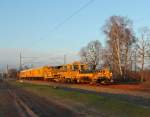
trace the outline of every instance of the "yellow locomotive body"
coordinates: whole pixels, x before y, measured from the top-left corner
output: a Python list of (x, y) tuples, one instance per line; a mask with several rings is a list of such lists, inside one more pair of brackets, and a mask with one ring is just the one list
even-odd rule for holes
[(107, 79), (107, 80), (111, 80), (112, 74), (108, 69), (104, 69), (95, 71), (89, 71), (88, 66), (87, 64), (83, 64), (79, 62), (75, 62), (71, 64), (68, 64), (60, 66), (50, 66), (52, 67), (45, 66), (43, 67), (30, 69), (21, 71), (19, 77), (25, 79), (40, 79), (53, 81), (62, 82), (88, 82), (99, 81)]

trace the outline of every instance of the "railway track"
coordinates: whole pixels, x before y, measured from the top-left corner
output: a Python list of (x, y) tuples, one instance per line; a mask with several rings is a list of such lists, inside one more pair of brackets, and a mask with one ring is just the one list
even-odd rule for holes
[(12, 98), (8, 90), (8, 88), (4, 82), (0, 81), (0, 116), (5, 117), (9, 117), (14, 116), (12, 117), (16, 117), (20, 116), (18, 117), (24, 117), (21, 115), (23, 115), (18, 107), (18, 106), (15, 100), (13, 99)]
[(17, 108), (21, 114), (19, 114), (23, 117), (39, 117), (24, 103), (14, 92), (10, 89), (8, 89), (8, 91), (11, 97), (12, 97), (16, 104)]
[(20, 113), (22, 117), (62, 117), (62, 115), (66, 117), (76, 117), (77, 115), (76, 113), (71, 110), (65, 107), (63, 107), (53, 102), (50, 102), (50, 101), (36, 95), (24, 90), (17, 88), (16, 87), (11, 85), (7, 83), (6, 83), (8, 90), (8, 91), (11, 96), (15, 101)]

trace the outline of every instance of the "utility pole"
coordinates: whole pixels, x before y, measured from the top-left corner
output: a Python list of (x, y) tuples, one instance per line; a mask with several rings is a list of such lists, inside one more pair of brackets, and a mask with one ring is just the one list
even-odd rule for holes
[[(20, 51), (19, 60), (19, 68), (20, 72), (23, 68), (23, 67), (25, 64), (24, 60), (27, 59), (32, 59), (30, 60), (34, 59), (32, 60), (39, 58), (37, 57), (28, 57), (22, 56), (22, 53)], [(32, 67), (33, 67), (33, 64), (29, 65)], [(31, 62), (26, 62), (29, 64)]]
[(19, 69), (21, 72), (22, 68), (22, 56), (20, 51), (20, 67)]
[(135, 67), (134, 65), (135, 69), (134, 67), (136, 73), (137, 69), (136, 71), (137, 67), (136, 69), (137, 66), (136, 64), (137, 60), (137, 54), (135, 50), (135, 52), (134, 55), (135, 53), (134, 57)]
[(66, 63), (66, 55), (64, 55), (64, 66)]
[(131, 72), (132, 70), (133, 60), (131, 60)]
[(9, 67), (7, 63), (6, 74), (7, 74), (6, 76), (8, 79), (9, 75)]

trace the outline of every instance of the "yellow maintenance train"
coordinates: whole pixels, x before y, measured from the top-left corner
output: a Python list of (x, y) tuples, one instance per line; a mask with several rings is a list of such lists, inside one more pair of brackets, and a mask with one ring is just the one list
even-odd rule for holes
[(29, 69), (20, 71), (19, 76), (20, 79), (35, 80), (39, 79), (42, 80), (52, 81), (61, 82), (67, 82), (71, 83), (72, 82), (77, 83), (86, 82), (90, 83), (91, 82), (101, 82), (110, 81), (112, 77), (112, 73), (107, 69), (103, 69), (94, 71), (90, 71), (87, 64), (83, 64), (79, 62), (75, 62), (71, 64), (68, 64), (60, 66), (45, 66), (38, 68)]

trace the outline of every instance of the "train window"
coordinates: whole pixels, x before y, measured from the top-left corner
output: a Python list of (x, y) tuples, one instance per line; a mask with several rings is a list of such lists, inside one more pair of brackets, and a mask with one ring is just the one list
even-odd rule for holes
[(53, 68), (57, 69), (61, 69), (63, 67), (61, 66), (56, 66)]
[(76, 71), (77, 70), (79, 70), (79, 66), (77, 65), (72, 66), (75, 68), (72, 68)]
[(84, 65), (81, 65), (81, 70), (84, 70)]
[(81, 65), (81, 70), (86, 70), (86, 66), (85, 65)]
[(64, 70), (67, 70), (67, 66), (64, 66)]
[(72, 65), (68, 65), (67, 70), (72, 70)]

